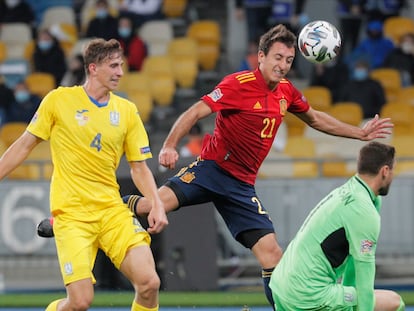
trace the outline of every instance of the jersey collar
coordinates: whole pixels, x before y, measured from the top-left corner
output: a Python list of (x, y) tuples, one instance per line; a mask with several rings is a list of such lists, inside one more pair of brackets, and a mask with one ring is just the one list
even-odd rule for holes
[(380, 196), (376, 196), (374, 192), (372, 190), (358, 175), (354, 175), (354, 177), (353, 177), (360, 185), (366, 189), (377, 211), (379, 211), (381, 206), (381, 201)]

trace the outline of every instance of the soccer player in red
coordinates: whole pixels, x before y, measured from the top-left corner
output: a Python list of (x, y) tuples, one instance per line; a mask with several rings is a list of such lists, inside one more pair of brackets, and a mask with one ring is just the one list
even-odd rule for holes
[[(283, 25), (277, 25), (260, 38), (258, 57), (259, 65), (256, 70), (239, 72), (226, 76), (215, 88), (212, 92), (204, 96), (177, 119), (165, 141), (159, 155), (160, 164), (173, 170), (179, 158), (177, 147), (180, 141), (197, 121), (216, 112), (216, 121), (213, 135), (205, 135), (201, 154), (198, 160), (183, 169), (159, 188), (159, 194), (167, 212), (175, 210), (182, 206), (208, 202), (213, 202), (235, 239), (253, 252), (263, 270), (263, 277), (265, 292), (270, 304), (274, 307), (271, 291), (268, 286), (271, 274), (282, 255), (282, 250), (278, 244), (273, 225), (266, 210), (257, 196), (254, 186), (258, 170), (270, 150), (278, 128), (287, 112), (293, 113), (313, 128), (331, 135), (346, 137), (366, 141), (378, 138), (383, 138), (390, 134), (392, 126), (389, 119), (380, 119), (377, 115), (362, 128), (357, 127), (341, 122), (325, 113), (312, 109), (304, 96), (285, 77), (291, 68), (295, 55), (296, 36)], [(136, 195), (124, 197), (131, 210), (138, 215), (146, 215), (151, 209), (150, 200)]]

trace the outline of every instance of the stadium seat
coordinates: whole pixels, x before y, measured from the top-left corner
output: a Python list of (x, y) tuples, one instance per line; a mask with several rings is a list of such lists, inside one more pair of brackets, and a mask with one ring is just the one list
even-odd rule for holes
[(176, 18), (183, 17), (187, 7), (188, 1), (189, 0), (163, 0), (162, 7), (162, 11), (164, 15), (168, 18)]
[(163, 55), (167, 54), (168, 46), (169, 42), (174, 38), (174, 33), (172, 24), (167, 20), (153, 20), (145, 22), (139, 29), (138, 33), (142, 40), (146, 43), (148, 50), (148, 56)]
[(302, 177), (306, 178), (313, 177), (317, 177), (319, 174), (318, 165), (316, 161), (316, 146), (312, 140), (303, 136), (295, 136), (293, 137), (289, 137), (287, 141), (285, 146), (284, 153), (289, 156), (293, 158), (293, 177)]
[(50, 141), (43, 141), (34, 148), (26, 160), (31, 161), (37, 161), (34, 163), (27, 163), (27, 165), (31, 167), (29, 171), (29, 176), (26, 178), (33, 180), (41, 180), (43, 179), (50, 180), (53, 173), (53, 168), (51, 152), (50, 147)]
[(28, 124), (24, 122), (8, 122), (3, 124), (0, 128), (0, 140), (5, 147), (7, 148), (13, 143), (17, 140), (17, 138), (21, 136), (26, 129), (26, 128)]
[(188, 88), (194, 88), (198, 73), (197, 46), (196, 41), (190, 38), (186, 37), (180, 37), (172, 40), (168, 47), (168, 54), (172, 60), (173, 74), (176, 81), (179, 87)]
[(35, 94), (42, 98), (49, 92), (54, 89), (56, 85), (55, 80), (52, 74), (43, 72), (33, 72), (29, 74), (26, 77), (25, 81), (30, 91)]
[(413, 106), (414, 108), (414, 86), (408, 86), (400, 89), (395, 100), (401, 102), (405, 102)]
[(59, 24), (64, 23), (69, 24), (76, 25), (76, 19), (75, 12), (73, 8), (68, 6), (54, 6), (49, 8), (44, 12), (44, 13), (41, 24), (40, 23), (39, 29), (43, 29), (48, 28), (56, 24)]
[(391, 17), (387, 18), (384, 22), (384, 35), (389, 38), (393, 41), (395, 45), (399, 45), (399, 40), (402, 35), (409, 33), (414, 33), (414, 22), (411, 18), (407, 17), (399, 16), (394, 16), (396, 17)]
[(173, 73), (173, 69), (171, 59), (169, 56), (153, 55), (154, 56), (149, 56), (144, 60), (142, 68), (143, 73), (149, 77), (149, 88), (156, 104), (159, 106), (168, 106), (172, 104), (174, 97), (176, 89), (176, 84)]
[(221, 35), (219, 25), (217, 21), (211, 20), (199, 20), (193, 22), (188, 26), (187, 31), (187, 36), (193, 39), (197, 42), (198, 50), (198, 63), (202, 70), (214, 70), (217, 64), (220, 55), (221, 39)]
[(332, 106), (328, 111), (329, 114), (334, 117), (343, 122), (356, 126), (360, 126), (363, 120), (363, 112), (361, 107), (358, 103), (354, 102), (348, 102), (350, 101), (344, 102), (335, 102)]
[(127, 94), (134, 91), (148, 92), (149, 88), (149, 76), (142, 71), (136, 72), (138, 71), (132, 71), (134, 72), (130, 72), (124, 73), (123, 77), (120, 80), (119, 87), (118, 85), (118, 90)]
[(356, 173), (355, 172), (354, 170), (350, 170), (348, 167), (347, 161), (336, 156), (328, 156), (324, 158), (323, 157), (323, 161), (321, 169), (322, 171), (322, 176), (327, 177), (349, 177)]
[(401, 135), (399, 136), (394, 136), (391, 141), (391, 143), (396, 149), (397, 160), (397, 164), (395, 168), (395, 175), (409, 175), (414, 176), (414, 150), (413, 145), (414, 135)]
[(7, 53), (7, 47), (5, 43), (0, 41), (0, 63), (1, 63), (6, 60), (8, 56)]
[(287, 129), (287, 133), (288, 137), (301, 136), (303, 136), (305, 132), (307, 125), (307, 124), (293, 114), (288, 112), (285, 116), (283, 121), (285, 122)]
[(408, 135), (414, 135), (414, 122), (413, 124), (414, 116), (414, 107), (409, 104), (405, 102), (387, 102), (381, 109), (380, 114), (381, 118), (390, 117), (394, 125), (393, 132), (393, 136)]
[(144, 124), (150, 121), (152, 110), (153, 112), (153, 99), (151, 93), (147, 90), (148, 91), (134, 90), (136, 91), (132, 91), (128, 92), (128, 99), (134, 103), (137, 107), (140, 116)]
[(327, 111), (331, 108), (332, 104), (332, 95), (329, 89), (329, 88), (321, 86), (310, 86), (308, 87), (307, 87), (302, 90), (302, 94), (305, 96), (309, 103), (314, 109), (322, 111)]
[(384, 90), (387, 101), (392, 101), (397, 98), (398, 94), (402, 87), (402, 84), (400, 72), (396, 69), (390, 68), (379, 68), (371, 71), (370, 74), (371, 78), (378, 81), (382, 86)]
[(24, 23), (5, 23), (1, 25), (0, 36), (0, 41), (6, 44), (7, 48), (7, 53), (8, 59), (19, 59), (23, 58), (26, 44), (32, 40), (32, 31), (29, 25)]

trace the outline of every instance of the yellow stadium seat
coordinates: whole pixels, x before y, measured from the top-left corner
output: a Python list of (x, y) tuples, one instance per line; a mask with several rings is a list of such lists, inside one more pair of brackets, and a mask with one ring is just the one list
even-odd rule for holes
[(66, 23), (67, 24), (71, 24), (75, 25), (76, 23), (76, 17), (75, 12), (73, 8), (68, 6), (53, 6), (48, 8), (47, 8), (43, 15), (42, 21), (40, 27), (39, 25), (39, 29), (43, 29), (48, 28), (56, 24)]
[(396, 101), (403, 102), (405, 102), (413, 106), (414, 108), (414, 86), (409, 86), (401, 88), (397, 95)]
[(389, 68), (380, 68), (371, 70), (370, 75), (371, 78), (378, 81), (382, 86), (384, 90), (386, 97), (386, 101), (392, 101), (397, 98), (398, 94), (402, 87), (402, 83), (400, 73), (397, 69)]
[(35, 94), (42, 98), (50, 91), (54, 89), (56, 85), (55, 84), (55, 80), (52, 74), (43, 72), (33, 72), (29, 74), (26, 77), (25, 81), (30, 91)]
[(183, 17), (184, 14), (187, 7), (188, 1), (189, 0), (163, 0), (162, 7), (162, 11), (164, 15), (168, 18), (174, 18)]
[(191, 23), (188, 27), (187, 32), (187, 36), (193, 39), (197, 42), (198, 50), (198, 62), (202, 70), (214, 70), (217, 64), (220, 55), (221, 35), (219, 25), (217, 21), (211, 20), (199, 20)]
[(1, 26), (0, 37), (0, 41), (6, 44), (7, 48), (7, 55), (9, 59), (19, 59), (23, 58), (26, 44), (32, 40), (32, 31), (29, 25), (25, 23), (3, 23)]
[(329, 88), (321, 86), (310, 86), (308, 87), (307, 87), (302, 90), (302, 94), (305, 96), (309, 103), (314, 109), (322, 111), (327, 111), (331, 108), (332, 104), (332, 95), (329, 89)]
[(381, 118), (390, 117), (394, 125), (393, 132), (394, 136), (406, 135), (410, 135), (410, 134), (414, 135), (414, 107), (405, 102), (387, 102), (381, 109), (380, 114)]
[(414, 33), (414, 22), (411, 18), (400, 16), (394, 16), (396, 17), (391, 17), (387, 18), (384, 22), (384, 35), (389, 38), (393, 41), (395, 45), (399, 44), (399, 41), (402, 35), (409, 33)]
[(284, 153), (289, 156), (294, 160), (293, 165), (293, 177), (302, 177), (306, 178), (313, 177), (317, 177), (319, 174), (318, 165), (316, 161), (316, 147), (314, 141), (310, 139), (303, 136), (296, 136), (292, 137), (289, 137), (285, 146)]
[(395, 175), (409, 175), (414, 176), (414, 150), (413, 146), (414, 136), (412, 135), (401, 135), (399, 136), (394, 136), (391, 141), (391, 145), (393, 145), (396, 149), (396, 153), (397, 161), (395, 169)]
[(7, 59), (7, 47), (5, 43), (0, 41), (0, 63), (1, 63), (5, 60)]
[(196, 41), (190, 38), (186, 37), (180, 37), (172, 40), (168, 47), (168, 54), (172, 60), (172, 64), (174, 77), (179, 87), (188, 88), (193, 88), (196, 82), (198, 74), (197, 45)]
[(302, 136), (304, 135), (307, 124), (293, 114), (291, 113), (286, 113), (284, 120), (285, 123), (287, 128), (287, 133), (288, 137), (298, 136)]
[(0, 140), (6, 147), (7, 148), (19, 138), (23, 133), (26, 129), (28, 124), (24, 122), (7, 122), (0, 127)]
[(145, 91), (130, 91), (128, 94), (128, 99), (134, 103), (137, 107), (140, 116), (143, 122), (146, 123), (150, 121), (152, 110), (153, 112), (153, 99), (151, 93), (147, 90)]
[(348, 169), (348, 164), (345, 160), (338, 157), (334, 155), (335, 156), (328, 156), (323, 159), (322, 168), (321, 167), (322, 172), (323, 177), (349, 177), (356, 173), (353, 171)]
[(149, 78), (147, 74), (146, 74), (142, 71), (134, 71), (130, 72), (124, 73), (123, 77), (120, 80), (119, 87), (118, 85), (118, 90), (127, 94), (130, 92), (139, 91), (144, 92), (148, 92), (149, 88)]
[(363, 112), (361, 106), (355, 102), (346, 102), (335, 102), (329, 110), (328, 113), (332, 116), (343, 122), (354, 125), (354, 126), (358, 126), (362, 123), (363, 119)]

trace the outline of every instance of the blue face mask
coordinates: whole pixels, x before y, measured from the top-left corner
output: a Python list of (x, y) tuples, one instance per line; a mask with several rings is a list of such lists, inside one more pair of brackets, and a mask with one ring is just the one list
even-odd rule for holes
[(359, 81), (361, 81), (367, 79), (368, 75), (368, 70), (363, 68), (356, 68), (353, 72), (353, 76), (354, 80)]
[(14, 95), (15, 95), (15, 98), (18, 103), (22, 103), (28, 101), (30, 98), (30, 93), (26, 91), (22, 90), (18, 91), (16, 91)]
[(37, 44), (40, 50), (45, 51), (46, 51), (50, 50), (53, 44), (53, 42), (48, 40), (39, 40)]
[(131, 34), (131, 29), (129, 28), (124, 27), (120, 27), (118, 30), (119, 35), (123, 38), (128, 38)]
[(97, 9), (96, 12), (96, 17), (100, 19), (103, 19), (107, 17), (108, 15), (108, 11), (105, 9)]

